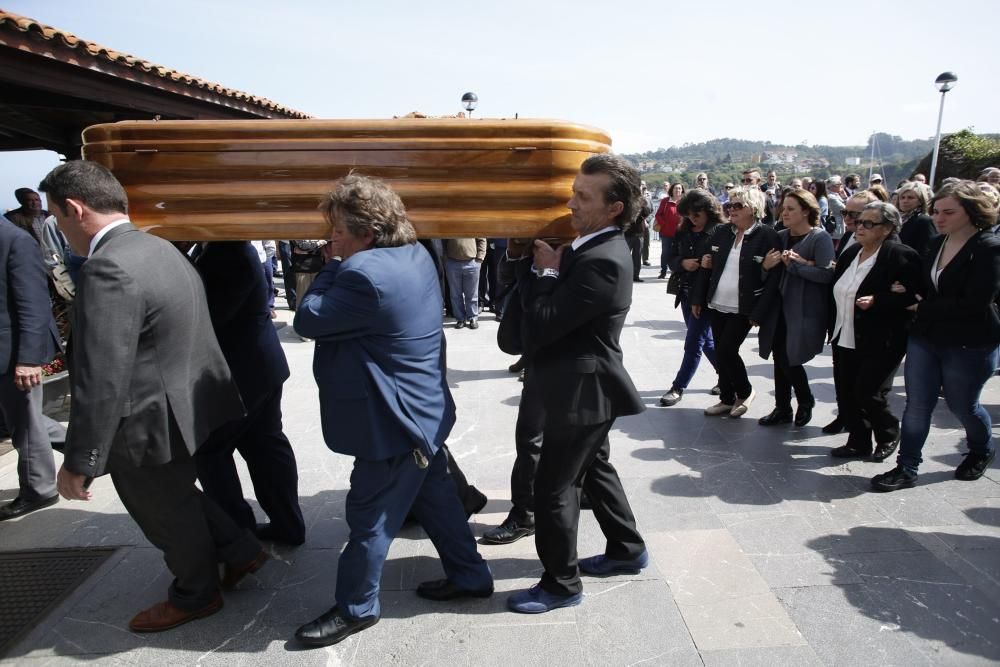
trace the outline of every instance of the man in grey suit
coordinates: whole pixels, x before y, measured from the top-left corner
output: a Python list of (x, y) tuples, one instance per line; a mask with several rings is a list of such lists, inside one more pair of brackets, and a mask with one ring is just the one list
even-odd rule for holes
[(52, 315), (47, 280), (41, 254), (33, 237), (0, 215), (0, 413), (18, 452), (19, 494), (14, 500), (0, 508), (0, 521), (15, 518), (56, 503), (55, 465), (50, 442), (42, 411), (42, 365), (52, 360), (59, 348), (59, 340)]
[(128, 220), (126, 192), (110, 172), (94, 162), (72, 161), (53, 169), (39, 186), (75, 254), (88, 257), (78, 279), (69, 352), (71, 410), (63, 463), (57, 478), (59, 494), (68, 499), (90, 500), (89, 481), (108, 472), (122, 502), (152, 543), (163, 551), (167, 566), (175, 576), (167, 599), (134, 616), (128, 627), (135, 632), (163, 631), (216, 612), (222, 607), (217, 563), (226, 564), (221, 588), (230, 588), (265, 562), (266, 555), (250, 531), (238, 528), (228, 516), (195, 486), (196, 470), (192, 455), (216, 427), (243, 415), (242, 403), (214, 334), (200, 277), (187, 259), (168, 242), (137, 230)]

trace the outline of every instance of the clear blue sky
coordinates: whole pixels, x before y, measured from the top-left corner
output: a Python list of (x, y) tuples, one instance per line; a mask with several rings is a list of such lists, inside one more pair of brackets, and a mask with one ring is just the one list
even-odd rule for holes
[[(595, 125), (610, 132), (617, 152), (635, 152), (723, 137), (817, 144), (863, 144), (876, 129), (910, 139), (934, 135), (939, 97), (932, 83), (940, 71), (953, 70), (961, 79), (946, 101), (944, 131), (973, 126), (977, 132), (1000, 132), (1000, 88), (996, 85), (995, 49), (1000, 3), (995, 0), (842, 1), (829, 3), (717, 1), (614, 3), (606, 0), (485, 2), (344, 0), (114, 2), (109, 0), (4, 0), (3, 8), (132, 55), (325, 118), (386, 118), (415, 110), (438, 116), (459, 111), (461, 94), (473, 90), (481, 98), (476, 116), (557, 118)], [(53, 154), (0, 153), (0, 209), (11, 205), (14, 186), (35, 186), (56, 158)]]

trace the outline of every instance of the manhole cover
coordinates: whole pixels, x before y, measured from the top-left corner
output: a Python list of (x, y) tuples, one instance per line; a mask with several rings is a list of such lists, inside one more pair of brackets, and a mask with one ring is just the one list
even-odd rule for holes
[(43, 620), (45, 616), (89, 577), (116, 550), (112, 548), (94, 548), (0, 552), (0, 655), (4, 654), (25, 634)]

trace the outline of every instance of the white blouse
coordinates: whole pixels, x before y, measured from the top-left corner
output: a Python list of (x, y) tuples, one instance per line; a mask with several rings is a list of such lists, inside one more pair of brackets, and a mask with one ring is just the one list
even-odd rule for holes
[(739, 312), (739, 266), (742, 244), (745, 237), (741, 237), (738, 243), (734, 242), (730, 252), (715, 292), (709, 306), (716, 311), (734, 314)]
[(876, 261), (881, 247), (865, 261), (860, 263), (861, 251), (857, 254), (849, 266), (833, 286), (833, 294), (836, 306), (836, 318), (832, 337), (838, 346), (847, 349), (855, 349), (854, 319), (857, 291), (861, 284), (870, 272)]

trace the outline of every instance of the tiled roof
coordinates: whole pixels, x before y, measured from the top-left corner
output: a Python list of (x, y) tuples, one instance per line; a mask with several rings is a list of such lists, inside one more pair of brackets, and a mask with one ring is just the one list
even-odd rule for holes
[(290, 118), (310, 118), (307, 114), (285, 107), (267, 99), (229, 88), (105, 47), (99, 44), (81, 39), (69, 33), (41, 23), (29, 18), (0, 9), (0, 44), (3, 44), (2, 33), (8, 31), (37, 35), (47, 43), (49, 50), (41, 54), (61, 60), (66, 60), (76, 54), (86, 54), (111, 63), (116, 66), (145, 72), (173, 82), (233, 99), (245, 104), (256, 106), (275, 114)]

